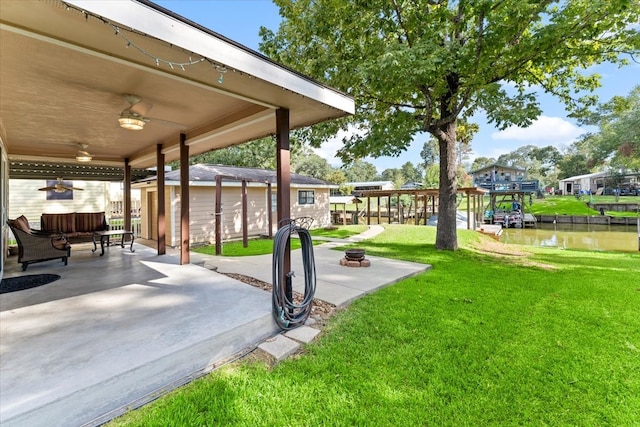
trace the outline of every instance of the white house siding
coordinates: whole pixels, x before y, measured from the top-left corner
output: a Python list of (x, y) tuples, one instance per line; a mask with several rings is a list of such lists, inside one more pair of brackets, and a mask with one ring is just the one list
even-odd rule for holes
[(13, 219), (23, 215), (29, 220), (31, 227), (40, 228), (40, 217), (42, 213), (100, 212), (106, 211), (109, 201), (109, 183), (98, 181), (72, 181), (73, 187), (82, 188), (84, 191), (73, 191), (73, 200), (46, 200), (47, 191), (39, 191), (38, 189), (46, 186), (46, 180), (9, 179), (9, 218)]
[[(307, 217), (312, 217), (314, 221), (311, 228), (317, 228), (329, 226), (331, 225), (330, 216), (330, 206), (329, 201), (330, 193), (328, 188), (292, 187), (291, 192), (291, 214), (292, 218)], [(298, 190), (299, 191), (311, 190), (315, 192), (314, 204), (308, 204), (300, 205), (298, 202)]]
[(578, 190), (596, 192), (598, 188), (598, 182), (603, 180), (603, 177), (607, 175), (606, 172), (597, 172), (595, 173), (587, 174), (570, 177), (559, 181), (560, 185), (560, 189), (562, 189), (564, 195), (568, 195), (575, 194)]
[[(215, 244), (215, 186), (206, 186), (196, 185), (190, 187), (189, 195), (190, 199), (190, 244)], [(313, 228), (324, 227), (330, 225), (329, 188), (291, 187), (291, 218), (314, 217)], [(241, 183), (224, 183), (222, 191), (222, 240), (242, 239), (242, 212)], [(248, 236), (255, 237), (268, 233), (268, 198), (267, 188), (265, 184), (247, 183), (247, 196)], [(167, 245), (178, 248), (180, 240), (180, 186), (166, 186), (166, 225)], [(142, 235), (151, 239), (149, 217), (143, 213), (148, 211), (149, 193), (155, 188), (142, 188), (142, 210), (143, 214)], [(311, 190), (315, 192), (314, 204), (298, 205), (298, 190)], [(277, 228), (277, 219), (275, 211), (272, 218), (274, 232)], [(274, 198), (277, 190), (274, 186), (273, 190)]]
[[(214, 186), (192, 186), (189, 191), (190, 195), (190, 244), (204, 243), (211, 244), (215, 242), (215, 198), (216, 190)], [(240, 185), (224, 185), (222, 191), (222, 240), (238, 239), (242, 237), (242, 201)], [(247, 196), (248, 236), (257, 236), (268, 233), (268, 218), (266, 209), (267, 205), (266, 194), (268, 189), (263, 185), (259, 187), (247, 186)], [(171, 207), (171, 217), (173, 234), (169, 235), (170, 230), (167, 230), (168, 238), (171, 246), (178, 246), (180, 239), (180, 202), (179, 187), (174, 187), (176, 195)]]

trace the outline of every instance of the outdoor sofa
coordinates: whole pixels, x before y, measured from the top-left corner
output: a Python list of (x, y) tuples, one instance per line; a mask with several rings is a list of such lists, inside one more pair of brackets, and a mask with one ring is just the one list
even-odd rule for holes
[(58, 232), (52, 232), (33, 229), (30, 227), (28, 219), (24, 216), (20, 216), (14, 220), (9, 219), (7, 222), (18, 244), (18, 263), (22, 263), (22, 270), (25, 272), (29, 264), (56, 259), (61, 259), (66, 266), (70, 255), (71, 246), (63, 234)]
[(93, 241), (94, 232), (99, 231), (105, 231), (109, 229), (106, 219), (105, 212), (74, 212), (70, 213), (46, 213), (41, 215), (41, 230), (59, 231), (65, 235), (69, 243), (74, 243), (89, 242)]

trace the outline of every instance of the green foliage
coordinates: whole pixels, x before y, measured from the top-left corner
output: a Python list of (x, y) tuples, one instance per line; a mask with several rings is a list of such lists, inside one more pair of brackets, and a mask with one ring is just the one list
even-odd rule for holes
[(409, 162), (405, 162), (401, 167), (401, 172), (403, 176), (404, 182), (422, 182), (422, 173), (418, 167), (413, 165), (413, 163)]
[(425, 168), (439, 163), (439, 154), (438, 143), (436, 139), (432, 137), (423, 144), (423, 147), (420, 153), (420, 156), (422, 160), (422, 166)]
[[(243, 167), (249, 167), (269, 169), (275, 169), (275, 156), (276, 148), (275, 139), (268, 137), (245, 144), (233, 146), (217, 150), (210, 151), (190, 158), (190, 164), (216, 164)], [(179, 169), (179, 162), (171, 165)]]
[(354, 182), (373, 181), (377, 179), (378, 175), (376, 167), (372, 164), (368, 162), (360, 160), (356, 160), (347, 166), (343, 167), (343, 171), (344, 171), (347, 178), (348, 182)]
[(439, 164), (428, 166), (425, 170), (425, 177), (423, 183), (425, 188), (438, 188), (439, 184)]
[(456, 249), (455, 208), (457, 122), (482, 109), (500, 129), (512, 125), (527, 126), (542, 113), (533, 86), (558, 97), (574, 115), (581, 115), (596, 99), (588, 93), (599, 85), (599, 76), (585, 74), (586, 68), (604, 61), (627, 63), (626, 53), (637, 53), (640, 48), (640, 37), (637, 30), (640, 7), (638, 0), (603, 0), (555, 2), (534, 0), (506, 2), (482, 1), (382, 1), (353, 2), (338, 0), (276, 0), (283, 20), (276, 34), (262, 27), (261, 51), (272, 57), (352, 95), (356, 101), (356, 115), (316, 126), (308, 134), (315, 145), (343, 130), (358, 129), (343, 139), (343, 147), (336, 153), (346, 162), (370, 156), (395, 156), (406, 149), (417, 132), (428, 132), (438, 139), (440, 152), (440, 220), (438, 224), (437, 246), (442, 249)]
[(319, 179), (326, 179), (332, 171), (331, 167), (328, 163), (326, 159), (314, 153), (309, 153), (308, 155), (302, 156), (296, 161), (294, 171), (298, 174), (313, 177)]
[(608, 102), (599, 106), (596, 111), (582, 121), (585, 123), (599, 126), (598, 132), (588, 136), (586, 141), (592, 153), (593, 163), (603, 164), (607, 163), (613, 167), (621, 167), (631, 171), (640, 172), (640, 86), (636, 86), (627, 97), (614, 97)]
[(470, 169), (471, 171), (475, 171), (497, 163), (497, 160), (493, 158), (481, 157), (476, 157), (473, 162)]

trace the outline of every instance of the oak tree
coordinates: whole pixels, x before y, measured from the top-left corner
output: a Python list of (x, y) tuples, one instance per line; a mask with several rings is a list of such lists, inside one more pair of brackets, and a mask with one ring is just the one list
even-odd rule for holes
[(588, 74), (587, 67), (606, 61), (622, 63), (628, 60), (625, 54), (638, 52), (640, 45), (637, 27), (640, 11), (639, 0), (417, 0), (275, 0), (283, 19), (276, 33), (261, 28), (261, 50), (272, 58), (344, 91), (356, 98), (355, 116), (313, 126), (314, 141), (320, 141), (336, 134), (338, 130), (358, 129), (345, 139), (338, 155), (345, 161), (372, 157), (397, 155), (407, 148), (416, 134), (426, 131), (437, 138), (440, 152), (439, 207), (436, 248), (457, 250), (456, 213), (456, 162), (457, 122), (483, 109), (489, 121), (503, 129), (511, 125), (528, 126), (541, 114), (537, 93), (543, 91), (557, 96), (571, 113), (579, 114), (596, 101), (588, 92), (598, 86), (599, 76)]

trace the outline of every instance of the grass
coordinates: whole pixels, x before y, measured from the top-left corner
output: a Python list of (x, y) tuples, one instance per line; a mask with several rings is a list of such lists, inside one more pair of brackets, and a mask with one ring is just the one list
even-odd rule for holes
[(340, 238), (344, 239), (364, 232), (369, 228), (367, 225), (360, 224), (354, 225), (339, 226), (328, 228), (320, 228), (311, 230), (310, 233), (312, 237), (319, 237)]
[[(536, 199), (531, 206), (527, 205), (527, 211), (537, 215), (599, 215), (599, 211), (589, 208), (587, 204), (589, 200), (587, 195), (581, 201), (574, 197), (558, 196), (548, 196), (543, 199)], [(611, 196), (594, 196), (594, 203), (615, 203), (615, 197)], [(605, 214), (613, 216), (638, 216), (638, 212), (628, 212), (606, 211)], [(630, 197), (620, 197), (620, 203), (636, 203), (640, 204), (640, 198), (628, 196)]]
[[(248, 256), (270, 254), (273, 252), (273, 240), (267, 239), (250, 239), (247, 248), (243, 247), (242, 241), (224, 242), (222, 246), (222, 255), (231, 257), (240, 256)], [(312, 238), (318, 236), (336, 238), (347, 238), (354, 235), (359, 234), (367, 230), (369, 226), (363, 225), (349, 225), (332, 228), (315, 229), (310, 231)], [(215, 255), (215, 245), (208, 245), (192, 249), (195, 252), (210, 255)], [(292, 250), (300, 248), (300, 240), (293, 238), (290, 242)], [(320, 240), (313, 240), (314, 245), (324, 243)]]
[(223, 368), (109, 424), (113, 426), (200, 426), (207, 425), (258, 426), (373, 425), (378, 426), (569, 425), (638, 425), (640, 410), (640, 255), (528, 248), (529, 257), (516, 252), (508, 257), (474, 249), (480, 242), (487, 248), (503, 246), (473, 232), (458, 229), (460, 249), (456, 252), (435, 250), (435, 227), (385, 226), (386, 232), (369, 241), (357, 243), (370, 254), (432, 264), (434, 269), (359, 299), (333, 317), (321, 335), (298, 357), (288, 359), (271, 369), (261, 363), (239, 362)]
[[(242, 241), (223, 242), (222, 246), (222, 255), (231, 257), (270, 254), (273, 252), (273, 240), (264, 238), (266, 239), (252, 239), (248, 241), (248, 246), (244, 249)], [(215, 255), (215, 245), (208, 245), (192, 249), (195, 252), (210, 255)], [(297, 239), (290, 239), (291, 250), (300, 248), (300, 241)]]

